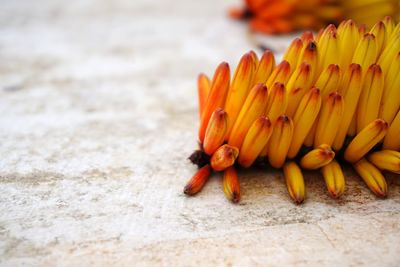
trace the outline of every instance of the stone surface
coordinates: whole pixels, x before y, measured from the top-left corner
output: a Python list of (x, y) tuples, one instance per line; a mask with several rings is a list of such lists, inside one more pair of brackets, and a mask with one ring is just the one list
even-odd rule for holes
[[(387, 200), (376, 199), (350, 169), (346, 171), (347, 183), (346, 196), (337, 201), (328, 198), (322, 178), (316, 173), (306, 173), (308, 199), (302, 207), (293, 205), (287, 194), (282, 175), (279, 171), (252, 170), (240, 172), (243, 196), (239, 205), (230, 204), (222, 194), (220, 177), (214, 176), (198, 196), (191, 198), (183, 196), (182, 187), (196, 169), (186, 159), (196, 145), (197, 117), (196, 78), (201, 70), (210, 75), (219, 61), (226, 60), (233, 66), (245, 51), (256, 48), (253, 37), (249, 36), (244, 26), (226, 19), (225, 12), (231, 1), (138, 0), (100, 1), (14, 1), (1, 2), (0, 22), (0, 265), (5, 266), (68, 266), (85, 265), (108, 266), (174, 265), (299, 266), (400, 266), (400, 181), (398, 176), (388, 176), (390, 192)], [(265, 39), (279, 54), (288, 42), (286, 37)]]

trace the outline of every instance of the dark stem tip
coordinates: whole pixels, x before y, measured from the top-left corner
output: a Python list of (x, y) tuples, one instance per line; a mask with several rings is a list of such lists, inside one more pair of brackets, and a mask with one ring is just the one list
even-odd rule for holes
[(205, 153), (204, 151), (199, 150), (195, 150), (189, 157), (188, 159), (194, 164), (196, 165), (200, 168), (204, 166), (210, 162), (210, 156)]

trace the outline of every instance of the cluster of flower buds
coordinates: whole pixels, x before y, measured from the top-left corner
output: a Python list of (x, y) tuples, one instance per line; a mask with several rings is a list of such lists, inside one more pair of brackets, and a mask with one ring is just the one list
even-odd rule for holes
[(399, 0), (331, 0), (328, 1), (322, 0), (244, 0), (245, 8), (232, 8), (230, 11), (230, 16), (237, 19), (249, 19), (249, 25), (252, 30), (269, 34), (284, 33), (304, 29), (318, 29), (323, 27), (330, 23), (338, 24), (341, 20), (350, 18), (359, 23), (364, 23), (368, 27), (372, 27), (377, 20), (387, 15), (398, 16), (393, 19), (398, 19), (400, 8), (400, 4)]
[(345, 188), (345, 180), (340, 163), (349, 162), (374, 194), (380, 197), (387, 196), (387, 184), (381, 171), (400, 172), (400, 23), (396, 25), (390, 17), (386, 17), (368, 30), (364, 27), (359, 27), (351, 20), (343, 21), (339, 26), (329, 25), (315, 36), (310, 32), (306, 32), (299, 38), (294, 39), (286, 51), (281, 62), (276, 66), (274, 55), (267, 49), (260, 59), (251, 51), (243, 55), (231, 80), (229, 65), (224, 62), (218, 66), (211, 81), (203, 73), (198, 76), (198, 88), (200, 117), (199, 138), (200, 148), (190, 156), (190, 160), (201, 168), (185, 186), (184, 193), (192, 195), (200, 191), (213, 171), (223, 172), (223, 189), (228, 199), (236, 202), (240, 200), (240, 187), (236, 170), (239, 166), (246, 169), (262, 162), (276, 169), (282, 168), (290, 196), (297, 204), (305, 200), (305, 188), (302, 170), (319, 170), (324, 178), (329, 194), (334, 198), (341, 197)]

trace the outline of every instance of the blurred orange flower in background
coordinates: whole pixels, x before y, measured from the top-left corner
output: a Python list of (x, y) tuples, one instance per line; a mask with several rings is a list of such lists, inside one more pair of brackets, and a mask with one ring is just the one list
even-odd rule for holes
[(245, 6), (241, 8), (234, 7), (228, 12), (232, 18), (238, 19), (249, 20), (249, 27), (255, 31), (269, 34), (286, 33), (303, 29), (319, 29), (331, 23), (338, 25), (341, 20), (350, 18), (359, 23), (365, 24), (369, 27), (372, 27), (376, 21), (390, 14), (398, 22), (400, 2), (399, 0), (244, 0)]

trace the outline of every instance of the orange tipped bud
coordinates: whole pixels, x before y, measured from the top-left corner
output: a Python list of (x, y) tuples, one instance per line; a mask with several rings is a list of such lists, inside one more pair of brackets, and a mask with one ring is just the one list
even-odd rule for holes
[(337, 90), (340, 79), (340, 69), (339, 65), (335, 64), (330, 64), (321, 74), (318, 79), (315, 85), (317, 87), (321, 90), (323, 100), (326, 96)]
[(207, 164), (198, 170), (196, 174), (190, 179), (184, 188), (184, 193), (187, 195), (193, 195), (201, 191), (201, 190), (207, 181), (211, 174), (211, 169), (210, 165)]
[(304, 201), (305, 197), (305, 190), (304, 179), (301, 170), (298, 165), (294, 162), (289, 162), (284, 165), (283, 169), (287, 187), (289, 193), (291, 197), (296, 204), (300, 204)]
[(320, 28), (318, 32), (317, 33), (315, 40), (317, 43), (321, 38), (322, 34), (323, 34), (325, 29), (324, 28)]
[(317, 124), (314, 142), (314, 146), (318, 146), (323, 144), (332, 145), (335, 138), (340, 125), (343, 113), (344, 107), (344, 102), (342, 96), (336, 92), (332, 92), (326, 99), (326, 100), (322, 106), (319, 119)]
[(377, 151), (369, 155), (368, 160), (381, 170), (385, 170), (399, 174), (400, 174), (400, 152), (392, 150), (380, 150), (382, 151)]
[(329, 27), (328, 27), (318, 42), (318, 72), (320, 72), (325, 69), (326, 69), (329, 64), (338, 64), (340, 63), (338, 55), (339, 49), (339, 44), (337, 35), (336, 28), (332, 28), (331, 30), (328, 30)]
[(225, 139), (227, 128), (227, 113), (220, 108), (216, 109), (210, 119), (206, 132), (203, 147), (206, 154), (211, 155), (222, 145)]
[(229, 90), (225, 107), (226, 112), (229, 114), (228, 129), (228, 135), (236, 120), (242, 106), (249, 92), (252, 80), (255, 65), (254, 64), (254, 59), (250, 53), (246, 53), (241, 59), (237, 68), (235, 72), (231, 86)]
[(333, 24), (329, 24), (328, 26), (324, 28), (320, 36), (317, 41), (319, 43), (321, 43), (324, 38), (327, 38), (328, 35), (335, 33), (337, 33), (337, 29), (335, 25)]
[(253, 69), (256, 70), (259, 63), (259, 60), (257, 54), (252, 50), (250, 51), (249, 52), (250, 56), (251, 55), (253, 63)]
[(283, 60), (280, 64), (276, 66), (276, 67), (268, 79), (266, 83), (267, 88), (271, 88), (273, 84), (274, 84), (277, 82), (286, 83), (290, 77), (291, 66), (290, 65), (287, 61)]
[(391, 35), (395, 27), (395, 24), (391, 16), (385, 16), (383, 20), (382, 21), (385, 25), (386, 35), (388, 38), (392, 36)]
[(210, 118), (212, 114), (218, 107), (223, 108), (225, 104), (226, 97), (228, 92), (230, 79), (230, 74), (229, 65), (224, 62), (220, 64), (215, 72), (211, 86), (210, 92), (202, 114), (199, 131), (199, 139), (201, 143), (204, 141), (205, 134), (208, 124)]
[(266, 113), (267, 117), (273, 122), (281, 115), (285, 113), (287, 105), (288, 98), (286, 90), (284, 84), (278, 82), (274, 84), (274, 85), (270, 91), (268, 98)]
[(288, 156), (289, 158), (293, 158), (296, 156), (313, 125), (318, 115), (321, 105), (321, 97), (320, 90), (314, 87), (305, 94), (300, 103), (296, 111), (293, 119), (294, 127), (293, 136), (291, 144), (289, 149)]
[(333, 198), (337, 198), (339, 197), (343, 194), (345, 187), (345, 180), (341, 167), (337, 161), (333, 160), (330, 163), (322, 167), (321, 171), (325, 181), (328, 191)]
[(360, 94), (361, 94), (362, 83), (361, 74), (361, 69), (360, 65), (356, 64), (351, 64), (345, 73), (342, 82), (342, 84), (339, 89), (341, 94), (344, 98), (345, 105), (344, 106), (343, 114), (335, 139), (333, 143), (333, 147), (337, 152), (342, 148), (345, 138), (355, 114)]
[(265, 83), (275, 67), (275, 59), (273, 54), (270, 50), (266, 50), (263, 55), (257, 67), (252, 84), (263, 83)]
[(360, 36), (358, 28), (356, 24), (353, 20), (348, 20), (341, 24), (338, 29), (337, 32), (340, 37), (339, 42), (340, 56), (339, 54), (340, 60), (340, 65), (342, 69), (346, 70), (351, 63), (355, 50), (360, 40)]
[(377, 144), (381, 141), (387, 132), (388, 128), (388, 124), (384, 121), (380, 119), (377, 119), (369, 124), (356, 135), (351, 142), (347, 147), (344, 153), (344, 157), (346, 161), (354, 163), (361, 159), (365, 155)]
[(353, 165), (356, 171), (361, 177), (367, 185), (372, 192), (379, 197), (384, 198), (387, 196), (387, 184), (385, 179), (381, 172), (372, 164), (367, 161), (367, 160), (363, 158)]
[(306, 46), (309, 42), (314, 41), (314, 36), (312, 32), (310, 31), (307, 31), (303, 32), (303, 33), (300, 38), (302, 40), (303, 44), (303, 46)]
[(349, 89), (352, 88), (354, 82), (358, 82), (356, 84), (360, 87), (362, 84), (362, 70), (360, 65), (355, 63), (352, 63), (346, 68), (342, 78), (341, 83), (338, 89), (339, 93), (342, 95), (347, 95)]
[(335, 154), (332, 150), (330, 146), (325, 144), (323, 144), (309, 152), (301, 159), (300, 164), (304, 169), (309, 169), (311, 170), (318, 169), (330, 163), (334, 158)]
[(272, 126), (270, 120), (266, 117), (262, 116), (255, 121), (251, 126), (247, 133), (240, 150), (239, 157), (238, 161), (240, 165), (247, 168), (251, 166), (260, 153), (267, 143), (271, 135), (272, 131)]
[(234, 203), (238, 203), (240, 200), (241, 195), (240, 194), (240, 186), (239, 181), (236, 170), (233, 166), (228, 168), (224, 171), (223, 182), (223, 190), (225, 194), (226, 197)]
[(359, 100), (358, 104), (357, 115), (357, 132), (359, 132), (374, 120), (378, 118), (381, 100), (383, 92), (384, 80), (383, 74), (380, 66), (376, 64), (372, 64), (368, 69), (364, 79), (362, 90)]
[(200, 74), (198, 77), (198, 88), (199, 110), (199, 114), (200, 118), (201, 118), (207, 98), (209, 94), (210, 88), (210, 82), (208, 77), (204, 74)]
[(373, 28), (371, 29), (370, 33), (374, 35), (376, 39), (377, 50), (377, 54), (379, 55), (383, 49), (385, 44), (386, 38), (388, 38), (386, 35), (386, 31), (384, 22), (383, 21), (379, 21), (379, 22), (375, 24)]
[(368, 67), (372, 64), (376, 62), (377, 58), (377, 47), (375, 39), (375, 36), (372, 34), (366, 33), (360, 41), (357, 47), (353, 56), (352, 63), (356, 63), (360, 65), (361, 65), (363, 71), (368, 69)]
[(268, 160), (272, 167), (276, 168), (280, 168), (283, 166), (292, 139), (293, 131), (293, 123), (289, 116), (281, 115), (274, 124), (273, 128), (273, 132), (267, 145), (268, 147)]
[(238, 157), (239, 151), (237, 148), (229, 145), (223, 145), (213, 154), (210, 161), (211, 163), (211, 167), (216, 171), (221, 171), (226, 169), (234, 164), (237, 157)]
[(283, 60), (286, 60), (290, 65), (291, 66), (297, 66), (297, 62), (299, 58), (299, 55), (303, 47), (303, 43), (301, 39), (299, 38), (295, 38), (292, 42), (290, 46), (287, 48), (285, 53), (283, 57)]
[(305, 94), (310, 88), (312, 81), (312, 73), (311, 66), (304, 62), (299, 66), (291, 76), (287, 84), (288, 98), (288, 102), (286, 114), (292, 118), (298, 106), (300, 101)]
[(360, 36), (364, 36), (365, 35), (367, 30), (365, 29), (367, 29), (367, 25), (366, 24), (362, 24), (358, 26), (360, 27), (358, 28)]
[(306, 63), (311, 67), (312, 73), (311, 77), (311, 81), (314, 81), (314, 77), (317, 73), (318, 68), (317, 70), (318, 64), (317, 66), (318, 60), (318, 50), (315, 41), (310, 41), (303, 49), (300, 55), (299, 56), (298, 65), (299, 67), (302, 63)]
[(266, 86), (262, 84), (256, 84), (250, 92), (242, 108), (229, 136), (228, 143), (233, 146), (240, 148), (247, 132), (250, 127), (255, 120), (265, 113), (268, 95)]

